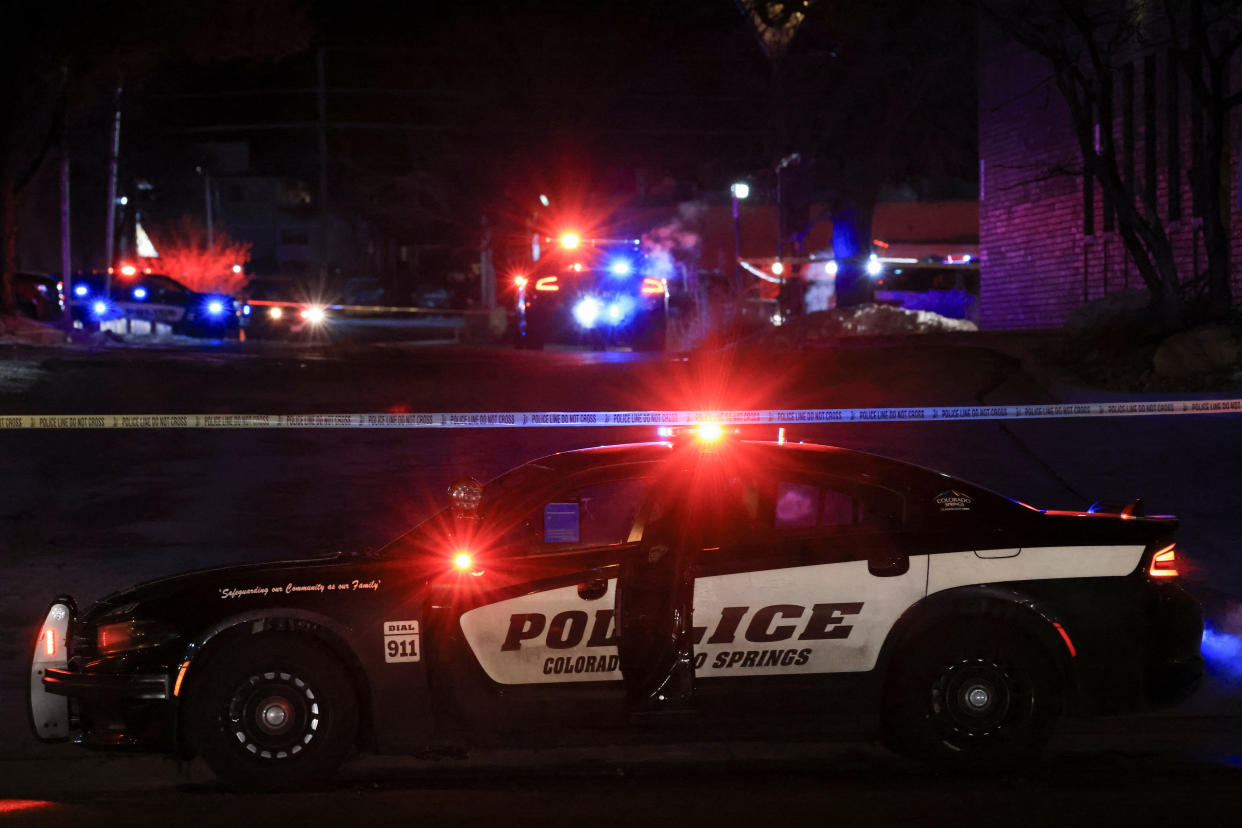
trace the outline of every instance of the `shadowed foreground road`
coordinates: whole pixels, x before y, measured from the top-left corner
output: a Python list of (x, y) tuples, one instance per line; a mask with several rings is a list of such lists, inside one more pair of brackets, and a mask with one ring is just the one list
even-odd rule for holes
[[(417, 823), (435, 825), (799, 825), (866, 824), (1145, 825), (1166, 824), (1235, 825), (1242, 802), (1242, 770), (1224, 757), (1242, 736), (1239, 721), (1185, 720), (1174, 725), (1112, 722), (1111, 728), (1125, 733), (1078, 732), (1057, 737), (1046, 763), (1026, 772), (986, 775), (941, 772), (895, 757), (860, 740), (833, 745), (703, 745), (690, 748), (565, 750), (528, 754), (493, 751), (473, 759), (435, 762), (369, 757), (348, 766), (338, 783), (324, 790), (272, 795), (238, 794), (221, 789), (199, 763), (183, 768), (156, 758), (113, 759), (78, 753), (72, 758), (0, 763), (0, 825), (345, 825)], [(1169, 739), (1182, 747), (1167, 750)]]

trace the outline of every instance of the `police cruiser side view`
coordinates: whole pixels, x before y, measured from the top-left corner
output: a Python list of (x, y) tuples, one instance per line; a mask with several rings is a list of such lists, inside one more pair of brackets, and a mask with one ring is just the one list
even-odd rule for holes
[(1143, 515), (1140, 503), (1083, 512), (1042, 511), (940, 473), (882, 457), (827, 446), (747, 441), (708, 426), (664, 441), (556, 453), (515, 468), (484, 486), (465, 478), (450, 489), (451, 506), (374, 553), (210, 569), (141, 584), (81, 608), (67, 595), (52, 600), (37, 639), (30, 674), (30, 722), (38, 738), (201, 757), (234, 786), (280, 788), (323, 780), (354, 750), (400, 753), (471, 746), (713, 738), (832, 731), (835, 712), (872, 726), (892, 748), (939, 764), (995, 766), (1036, 756), (1060, 716), (1135, 711), (1185, 698), (1201, 676), (1201, 611), (1179, 584), (1175, 518)]

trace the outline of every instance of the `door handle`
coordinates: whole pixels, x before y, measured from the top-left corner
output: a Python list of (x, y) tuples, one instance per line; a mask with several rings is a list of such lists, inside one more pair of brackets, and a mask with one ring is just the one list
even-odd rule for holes
[(603, 597), (607, 592), (607, 580), (600, 578), (594, 578), (578, 584), (577, 589), (578, 595), (584, 600), (596, 600)]

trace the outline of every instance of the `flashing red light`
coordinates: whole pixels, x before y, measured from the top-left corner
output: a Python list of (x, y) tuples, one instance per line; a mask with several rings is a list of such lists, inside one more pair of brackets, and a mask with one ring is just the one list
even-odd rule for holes
[(563, 248), (568, 249), (576, 249), (580, 244), (581, 240), (577, 233), (567, 232), (560, 236), (560, 243)]
[(454, 566), (458, 569), (464, 571), (470, 569), (473, 563), (472, 557), (466, 552), (462, 551), (457, 553), (454, 559)]
[(643, 295), (663, 295), (665, 292), (665, 286), (663, 280), (655, 277), (644, 277), (640, 290)]
[(1177, 577), (1179, 573), (1176, 561), (1176, 548), (1174, 543), (1156, 551), (1149, 569), (1149, 576), (1155, 578), (1164, 578)]
[(121, 265), (120, 272), (122, 276), (133, 276), (137, 274), (137, 268), (130, 264)]
[(525, 287), (527, 283), (527, 279), (523, 276), (518, 276), (514, 278), (514, 284), (518, 287)]
[(724, 430), (720, 424), (716, 423), (702, 423), (696, 429), (696, 435), (699, 440), (706, 443), (713, 443), (719, 441), (724, 436)]
[(554, 292), (560, 290), (558, 280), (556, 276), (545, 276), (538, 279), (535, 286), (537, 291), (549, 291)]
[(49, 628), (44, 631), (45, 652), (49, 657), (55, 655), (55, 634), (53, 629)]

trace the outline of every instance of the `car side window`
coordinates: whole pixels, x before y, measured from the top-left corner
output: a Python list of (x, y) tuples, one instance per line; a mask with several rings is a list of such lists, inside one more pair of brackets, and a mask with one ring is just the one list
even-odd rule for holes
[(526, 550), (528, 554), (622, 544), (630, 541), (646, 489), (646, 480), (633, 478), (589, 484), (561, 492), (540, 503), (539, 510), (526, 521), (535, 542)]
[(861, 529), (884, 530), (897, 528), (904, 523), (904, 498), (897, 492), (880, 486), (842, 481), (819, 481), (779, 480), (775, 486), (772, 528), (777, 531), (811, 529), (816, 528), (834, 530)]

